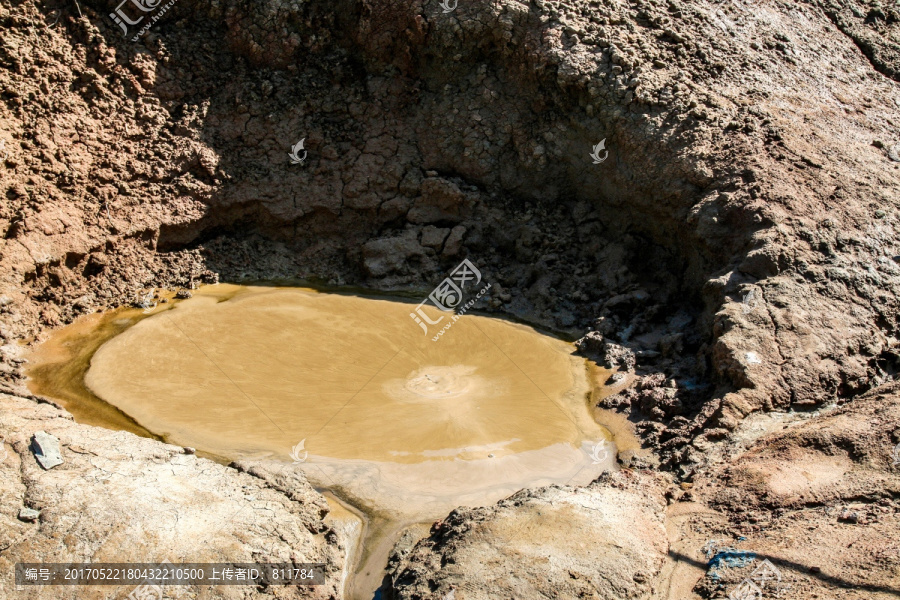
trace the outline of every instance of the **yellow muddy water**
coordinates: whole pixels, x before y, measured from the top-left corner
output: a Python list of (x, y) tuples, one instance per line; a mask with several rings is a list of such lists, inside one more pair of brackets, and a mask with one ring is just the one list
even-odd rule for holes
[[(570, 344), (517, 323), (466, 313), (436, 341), (431, 338), (450, 316), (435, 309), (425, 309), (430, 320), (445, 319), (426, 334), (410, 315), (417, 305), (384, 298), (327, 293), (301, 288), (218, 285), (201, 288), (188, 300), (158, 306), (145, 316), (134, 310), (106, 318), (97, 317), (57, 333), (31, 373), (34, 391), (60, 398), (80, 421), (160, 435), (167, 441), (230, 459), (271, 458), (303, 470), (316, 486), (330, 490), (382, 524), (376, 546), (388, 548), (385, 532), (441, 517), (458, 505), (487, 505), (522, 488), (550, 484), (585, 484), (615, 464), (613, 446), (597, 446), (611, 435), (593, 419), (587, 402), (596, 387), (592, 373)], [(360, 569), (368, 570), (370, 583), (380, 578), (381, 560), (363, 550)], [(79, 368), (94, 399), (74, 381)], [(70, 357), (59, 349), (74, 346)]]

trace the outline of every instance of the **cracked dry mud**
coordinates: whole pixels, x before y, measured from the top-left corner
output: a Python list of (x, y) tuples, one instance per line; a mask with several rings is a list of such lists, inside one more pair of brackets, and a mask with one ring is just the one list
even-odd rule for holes
[[(390, 557), (384, 595), (395, 598), (725, 598), (766, 558), (776, 566), (792, 598), (895, 598), (900, 592), (900, 475), (892, 454), (900, 440), (897, 320), (900, 283), (900, 7), (872, 0), (673, 0), (465, 1), (446, 14), (437, 2), (384, 0), (180, 2), (133, 44), (110, 19), (114, 1), (0, 1), (0, 365), (3, 492), (0, 498), (0, 563), (120, 558), (134, 561), (248, 559), (270, 552), (327, 564), (327, 586), (278, 590), (278, 597), (342, 598), (349, 538), (322, 521), (328, 506), (305, 480), (222, 466), (151, 439), (74, 423), (65, 411), (28, 392), (24, 358), (49, 332), (90, 313), (131, 304), (153, 290), (175, 291), (199, 283), (289, 279), (425, 294), (466, 256), (495, 284), (477, 308), (579, 336), (584, 354), (628, 374), (596, 402), (630, 419), (649, 453), (621, 452), (621, 469), (582, 488), (527, 489), (492, 507), (460, 508), (434, 525), (427, 537), (403, 536)], [(60, 437), (64, 465), (43, 472), (27, 447), (39, 429)], [(756, 553), (752, 565), (708, 566), (708, 543)], [(183, 597), (275, 597), (275, 589), (181, 589)], [(2, 598), (81, 597), (69, 588), (15, 590), (4, 575)], [(263, 504), (279, 525), (265, 528), (249, 516)], [(286, 154), (303, 137), (308, 157), (296, 166)], [(589, 153), (603, 139), (609, 156), (595, 165)], [(22, 506), (42, 511), (35, 523), (16, 518)]]

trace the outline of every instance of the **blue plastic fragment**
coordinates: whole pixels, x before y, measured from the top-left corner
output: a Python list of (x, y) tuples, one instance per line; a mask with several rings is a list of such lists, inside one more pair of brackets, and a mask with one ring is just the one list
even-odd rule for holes
[(742, 550), (736, 550), (732, 548), (726, 548), (718, 551), (710, 560), (708, 564), (708, 569), (713, 569), (725, 566), (732, 568), (742, 568), (748, 566), (752, 561), (756, 559), (756, 553)]

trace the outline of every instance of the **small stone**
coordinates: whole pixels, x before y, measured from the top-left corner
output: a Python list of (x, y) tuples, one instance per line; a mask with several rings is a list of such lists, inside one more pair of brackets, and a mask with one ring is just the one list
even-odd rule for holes
[(420, 242), (422, 246), (431, 248), (437, 250), (442, 247), (447, 237), (450, 233), (450, 229), (446, 228), (440, 228), (430, 225), (428, 225), (423, 228)]
[(43, 431), (39, 431), (34, 434), (32, 441), (31, 448), (37, 460), (46, 471), (63, 463), (59, 446), (59, 439)]
[(900, 162), (900, 143), (891, 147), (888, 152), (888, 156), (892, 161), (896, 162)]
[(196, 453), (196, 449), (192, 447), (184, 447), (183, 450), (184, 454), (191, 455), (197, 454)]
[(852, 523), (859, 523), (860, 519), (859, 514), (855, 512), (845, 508), (843, 509), (838, 517), (838, 521)]
[(40, 516), (40, 511), (24, 507), (19, 510), (18, 516), (19, 520), (27, 522), (33, 522), (37, 520)]
[(188, 290), (182, 289), (177, 292), (175, 297), (178, 299), (188, 299), (192, 297), (192, 293)]
[(815, 566), (813, 566), (809, 568), (810, 573), (817, 574), (821, 573), (821, 567)]
[(710, 440), (720, 440), (725, 438), (728, 436), (729, 432), (726, 428), (712, 428), (705, 431), (705, 437)]
[(466, 229), (464, 226), (459, 225), (453, 228), (450, 232), (445, 241), (442, 255), (450, 257), (456, 256), (460, 253)]

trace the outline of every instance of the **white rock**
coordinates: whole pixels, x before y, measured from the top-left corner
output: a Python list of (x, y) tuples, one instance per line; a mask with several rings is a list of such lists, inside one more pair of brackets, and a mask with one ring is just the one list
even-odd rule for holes
[(20, 509), (18, 514), (18, 518), (23, 521), (33, 522), (37, 520), (40, 516), (40, 511), (24, 507)]
[(39, 431), (34, 434), (31, 446), (37, 460), (46, 471), (64, 462), (61, 456), (59, 444), (59, 439), (43, 431)]

